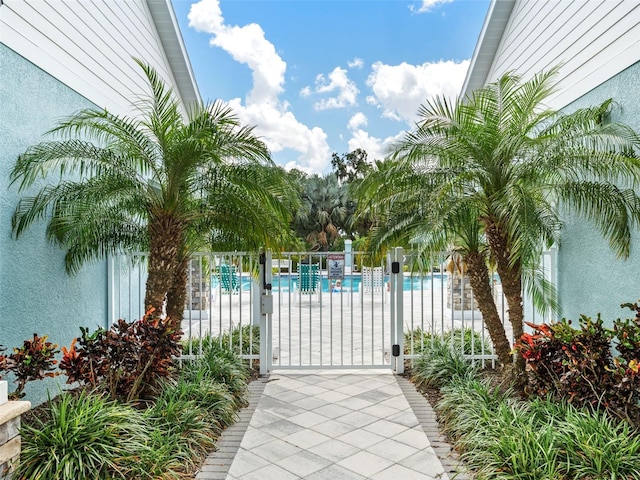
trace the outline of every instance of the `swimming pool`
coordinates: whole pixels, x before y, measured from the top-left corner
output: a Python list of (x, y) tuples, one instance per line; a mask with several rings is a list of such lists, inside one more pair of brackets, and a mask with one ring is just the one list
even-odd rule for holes
[[(412, 290), (418, 290), (436, 288), (445, 288), (447, 281), (447, 276), (442, 274), (436, 273), (437, 274), (422, 276), (404, 276), (403, 288), (405, 291)], [(294, 285), (297, 281), (297, 274), (282, 274), (272, 276), (272, 292), (286, 292), (293, 291)], [(345, 291), (359, 292), (362, 281), (362, 275), (358, 274), (346, 275), (342, 280), (342, 285)], [(251, 278), (247, 275), (243, 275), (240, 283), (242, 291), (249, 291), (251, 288)], [(322, 292), (328, 292), (330, 283), (328, 278), (324, 277), (321, 280)], [(212, 290), (219, 288), (219, 281), (217, 276), (212, 276)], [(385, 275), (384, 280), (385, 284), (390, 278)]]
[[(404, 290), (416, 290), (436, 288), (443, 288), (446, 284), (446, 275), (438, 274), (423, 276), (405, 276), (403, 286)], [(297, 275), (283, 274), (285, 275), (274, 275), (272, 279), (272, 292), (287, 292), (293, 290), (293, 285), (297, 280)], [(359, 292), (362, 281), (362, 275), (358, 274), (346, 275), (342, 280), (342, 286), (347, 291)], [(330, 283), (328, 278), (322, 277), (321, 282), (323, 292), (328, 292)], [(385, 284), (390, 278), (385, 275), (384, 280)]]

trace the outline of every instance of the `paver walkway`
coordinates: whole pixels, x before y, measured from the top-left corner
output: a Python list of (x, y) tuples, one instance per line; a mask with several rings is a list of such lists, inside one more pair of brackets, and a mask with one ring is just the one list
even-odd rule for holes
[(205, 480), (222, 479), (232, 480), (343, 479), (416, 479), (430, 480), (467, 479), (466, 475), (454, 473), (459, 466), (449, 446), (439, 434), (435, 416), (429, 404), (406, 379), (394, 376), (390, 371), (367, 370), (355, 371), (307, 371), (274, 372), (268, 379), (260, 379), (250, 385), (250, 406), (241, 412), (239, 422), (227, 430), (219, 440), (217, 451), (208, 457), (196, 478)]

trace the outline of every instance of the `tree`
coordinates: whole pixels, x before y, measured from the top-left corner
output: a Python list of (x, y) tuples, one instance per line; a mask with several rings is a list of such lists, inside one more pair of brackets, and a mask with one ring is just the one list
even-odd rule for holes
[(511, 347), (493, 298), (488, 264), (489, 252), (477, 220), (478, 214), (470, 204), (456, 201), (450, 197), (436, 198), (431, 177), (415, 170), (415, 165), (410, 162), (387, 161), (376, 163), (376, 168), (358, 186), (357, 193), (362, 205), (358, 215), (375, 215), (379, 221), (371, 230), (368, 247), (375, 252), (380, 251), (385, 245), (394, 246), (402, 245), (426, 256), (430, 253), (451, 250), (460, 256), (478, 305), (500, 362), (504, 364), (511, 362)]
[(136, 59), (149, 82), (151, 94), (133, 105), (137, 115), (132, 117), (114, 115), (105, 110), (86, 109), (66, 119), (48, 133), (62, 138), (43, 142), (29, 148), (18, 158), (11, 174), (12, 183), (18, 182), (20, 192), (42, 180), (48, 180), (58, 173), (58, 184), (46, 184), (33, 196), (26, 196), (19, 201), (12, 219), (13, 232), (17, 238), (33, 223), (48, 217), (47, 238), (66, 250), (65, 268), (72, 275), (85, 263), (123, 252), (148, 251), (148, 277), (146, 285), (145, 305), (160, 315), (166, 302), (166, 312), (179, 325), (185, 301), (188, 258), (196, 249), (218, 245), (271, 243), (286, 236), (291, 188), (279, 169), (274, 167), (266, 147), (253, 133), (252, 128), (241, 125), (231, 109), (219, 101), (195, 105), (184, 115), (175, 96), (152, 67)]
[[(494, 262), (502, 283), (515, 339), (523, 333), (523, 284), (538, 306), (554, 307), (552, 290), (536, 271), (542, 251), (558, 241), (562, 224), (560, 212), (572, 212), (590, 219), (610, 243), (616, 254), (623, 258), (628, 257), (631, 231), (640, 221), (640, 199), (633, 189), (640, 185), (640, 162), (633, 153), (640, 143), (636, 134), (629, 127), (608, 120), (614, 102), (608, 100), (599, 105), (566, 113), (557, 112), (544, 107), (544, 102), (553, 91), (553, 78), (556, 72), (552, 70), (538, 75), (527, 81), (512, 73), (505, 74), (499, 80), (473, 92), (470, 97), (451, 102), (441, 96), (419, 107), (418, 126), (390, 149), (393, 163), (376, 177), (377, 186), (394, 185), (395, 193), (381, 189), (377, 198), (370, 193), (368, 210), (388, 210), (394, 213), (396, 208), (410, 208), (409, 200), (419, 188), (424, 189), (422, 201), (414, 204), (414, 217), (406, 223), (393, 226), (392, 231), (412, 230), (416, 239), (439, 235), (438, 229), (453, 228), (445, 237), (455, 246), (454, 236), (477, 226), (479, 234), (488, 247), (485, 260)], [(488, 299), (479, 293), (473, 289), (481, 311), (489, 310)], [(524, 367), (522, 359), (517, 359), (517, 372)], [(368, 191), (372, 191), (371, 179)]]
[(345, 182), (350, 183), (357, 179), (362, 178), (371, 170), (371, 164), (367, 162), (367, 152), (364, 150), (359, 148), (340, 156), (335, 151), (332, 155), (331, 165), (339, 182)]
[(301, 207), (297, 210), (294, 220), (294, 230), (310, 244), (312, 249), (327, 251), (332, 246), (334, 241), (340, 236), (340, 231), (346, 217), (346, 187), (339, 184), (334, 174), (329, 174), (324, 176), (314, 175), (305, 179), (303, 183)]

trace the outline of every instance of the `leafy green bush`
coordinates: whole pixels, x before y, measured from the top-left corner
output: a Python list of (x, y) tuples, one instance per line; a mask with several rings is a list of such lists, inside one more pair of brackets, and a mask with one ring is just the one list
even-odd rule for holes
[(422, 354), (416, 361), (412, 370), (412, 381), (419, 387), (432, 387), (439, 388), (458, 377), (472, 376), (476, 374), (477, 369), (471, 362), (465, 359), (461, 352), (448, 342), (438, 337), (433, 337), (428, 344), (425, 344)]
[(142, 433), (142, 426), (139, 420), (139, 414), (130, 407), (108, 400), (101, 396), (87, 391), (78, 394), (62, 393), (54, 400), (49, 401), (48, 420), (35, 419), (35, 425), (23, 425), (21, 430), (22, 442), (22, 451), (15, 477), (20, 479), (39, 480), (61, 480), (131, 478), (125, 465), (127, 458), (131, 462), (140, 446), (137, 442)]
[(232, 396), (237, 407), (244, 407), (247, 403), (247, 385), (249, 378), (249, 372), (243, 360), (235, 353), (227, 349), (216, 342), (212, 342), (203, 353), (203, 356), (190, 367), (185, 369), (185, 376), (197, 374), (208, 380), (223, 384), (228, 390)]
[(622, 305), (623, 308), (628, 308), (636, 313), (635, 318), (626, 320), (617, 319), (614, 323), (614, 333), (617, 340), (616, 347), (622, 357), (627, 363), (635, 361), (636, 363), (640, 361), (640, 305), (637, 303), (627, 303)]
[(503, 392), (496, 387), (491, 387), (488, 381), (480, 378), (476, 375), (456, 376), (441, 389), (442, 398), (435, 407), (445, 426), (446, 433), (455, 439), (460, 439), (466, 432), (487, 427), (495, 416), (499, 404), (509, 397), (509, 393)]
[(442, 397), (435, 408), (445, 425), (445, 431), (462, 453), (462, 458), (478, 479), (529, 480), (617, 479), (640, 480), (638, 465), (640, 431), (604, 412), (598, 412), (545, 398), (523, 401), (515, 398), (512, 391), (503, 391), (491, 385), (488, 380), (472, 376), (455, 378), (441, 389)]
[(405, 354), (421, 354), (424, 349), (429, 347), (433, 342), (438, 341), (453, 345), (453, 349), (466, 355), (489, 353), (491, 350), (491, 343), (489, 339), (474, 331), (470, 328), (462, 329), (456, 329), (439, 334), (424, 330), (419, 328), (405, 332), (404, 336)]
[(182, 349), (185, 354), (193, 354), (198, 355), (208, 350), (211, 345), (216, 344), (223, 349), (232, 351), (236, 354), (245, 355), (250, 355), (259, 354), (260, 342), (260, 328), (256, 325), (244, 325), (241, 327), (235, 327), (230, 332), (226, 332), (221, 335), (212, 337), (206, 336), (200, 339), (194, 338), (183, 341)]
[[(97, 390), (82, 389), (78, 392), (61, 394), (57, 400), (49, 402), (49, 411), (23, 428), (23, 456), (19, 475), (20, 480), (123, 479), (134, 480), (181, 479), (190, 477), (205, 457), (215, 446), (215, 440), (225, 428), (235, 422), (237, 409), (247, 403), (248, 368), (238, 354), (226, 349), (220, 341), (210, 341), (201, 358), (183, 362), (183, 369), (174, 368), (165, 355), (180, 347), (173, 331), (161, 322), (146, 318), (133, 324), (120, 322), (110, 331), (100, 330), (90, 335), (86, 329), (82, 329), (82, 336), (74, 342), (69, 350), (63, 349), (65, 357), (65, 371), (88, 387), (95, 385)], [(139, 398), (133, 404), (124, 402), (135, 390), (150, 393), (142, 402)], [(153, 381), (153, 389), (136, 387), (136, 382)], [(132, 355), (141, 357), (135, 363)], [(124, 358), (113, 358), (119, 353)], [(106, 400), (112, 394), (116, 399)]]
[(558, 430), (558, 442), (567, 456), (567, 469), (569, 473), (568, 478), (600, 479), (598, 478), (636, 480), (640, 479), (640, 432), (634, 429), (626, 422), (621, 422), (612, 418), (605, 412), (594, 412), (572, 408), (568, 408), (565, 420)]
[(236, 412), (238, 405), (236, 400), (226, 385), (207, 377), (207, 371), (196, 364), (187, 368), (176, 382), (167, 383), (163, 393), (164, 398), (170, 396), (176, 400), (187, 401), (193, 401), (199, 409), (206, 413), (209, 422), (219, 434), (225, 428), (234, 423), (237, 417)]
[(144, 440), (145, 447), (139, 453), (137, 462), (131, 465), (134, 478), (163, 478), (179, 478), (186, 473), (193, 471), (213, 447), (215, 439), (219, 436), (223, 429), (235, 422), (237, 408), (247, 402), (246, 395), (248, 378), (245, 367), (239, 356), (219, 346), (218, 342), (212, 342), (207, 346), (203, 357), (184, 364), (177, 379), (168, 379), (163, 382), (161, 391), (155, 401), (144, 413), (144, 419), (147, 426), (147, 434)]
[(146, 465), (139, 459), (136, 468), (138, 476), (145, 472), (153, 472), (152, 478), (157, 478), (161, 475), (177, 475), (195, 470), (205, 456), (215, 446), (215, 439), (220, 433), (215, 423), (209, 421), (207, 412), (198, 406), (195, 401), (182, 398), (174, 389), (170, 388), (164, 390), (154, 403), (152, 407), (145, 410), (143, 414), (146, 426), (145, 442), (150, 449), (163, 451), (163, 455), (149, 454), (146, 449), (142, 450), (141, 459), (154, 460)]

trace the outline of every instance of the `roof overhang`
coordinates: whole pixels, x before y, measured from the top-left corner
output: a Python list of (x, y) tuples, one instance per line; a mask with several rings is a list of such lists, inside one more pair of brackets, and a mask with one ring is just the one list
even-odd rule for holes
[(477, 43), (467, 73), (460, 96), (463, 99), (475, 90), (484, 86), (487, 82), (495, 57), (497, 51), (507, 25), (516, 0), (492, 0), (490, 5)]
[(201, 102), (200, 94), (174, 11), (170, 0), (146, 0), (148, 7), (157, 30), (178, 89), (178, 93), (182, 100), (185, 106)]

